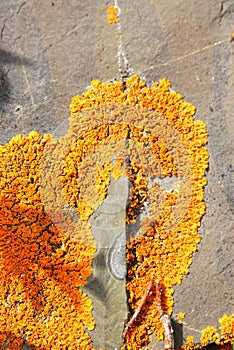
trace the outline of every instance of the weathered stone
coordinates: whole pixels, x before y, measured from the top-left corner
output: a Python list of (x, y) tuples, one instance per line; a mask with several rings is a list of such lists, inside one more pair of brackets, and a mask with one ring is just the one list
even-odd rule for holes
[(128, 197), (128, 181), (125, 177), (118, 180), (112, 179), (108, 189), (108, 194), (102, 205), (96, 210), (90, 219), (92, 230), (97, 246), (97, 250), (93, 262), (93, 273), (84, 289), (84, 290), (93, 301), (94, 308), (93, 313), (96, 323), (95, 331), (90, 332), (93, 343), (95, 349), (103, 348), (104, 349), (120, 349), (122, 345), (122, 334), (124, 327), (124, 322), (127, 318), (126, 274), (126, 256), (125, 258), (126, 240), (125, 224), (126, 222), (126, 208)]

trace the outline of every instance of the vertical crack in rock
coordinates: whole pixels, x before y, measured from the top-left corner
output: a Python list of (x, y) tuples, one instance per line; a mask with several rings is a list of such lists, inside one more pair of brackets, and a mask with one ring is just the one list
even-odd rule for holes
[[(117, 56), (118, 55), (118, 67), (121, 78), (124, 84), (126, 78), (129, 77), (132, 72), (132, 70), (130, 69), (128, 60), (123, 46), (122, 33), (121, 24), (121, 20), (117, 23), (118, 29), (118, 35), (119, 39), (118, 50)], [(118, 10), (119, 15), (121, 14), (121, 10), (118, 4), (118, 0), (115, 0), (115, 6)]]
[(93, 301), (93, 313), (96, 324), (94, 331), (90, 332), (92, 340), (92, 346), (96, 349), (102, 348), (105, 349), (120, 349), (122, 345), (122, 334), (124, 326), (124, 321), (127, 317), (126, 277), (126, 259), (125, 255), (126, 245), (126, 233), (125, 229), (126, 215), (126, 208), (129, 190), (128, 181), (126, 177), (122, 177), (117, 180), (112, 178), (108, 189), (108, 194), (102, 205), (97, 209), (90, 219), (93, 234), (97, 245), (97, 249), (93, 263), (93, 273), (88, 282), (84, 290)]

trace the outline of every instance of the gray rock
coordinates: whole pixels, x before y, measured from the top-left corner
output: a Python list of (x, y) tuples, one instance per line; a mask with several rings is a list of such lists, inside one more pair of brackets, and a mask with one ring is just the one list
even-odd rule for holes
[(94, 237), (97, 244), (97, 250), (93, 262), (93, 273), (84, 289), (85, 293), (93, 300), (93, 313), (96, 324), (95, 330), (90, 333), (92, 340), (92, 344), (95, 349), (103, 348), (104, 349), (120, 349), (122, 345), (122, 334), (124, 327), (124, 322), (127, 318), (126, 273), (126, 261), (125, 257), (126, 243), (126, 234), (125, 230), (126, 214), (126, 208), (128, 197), (128, 182), (126, 178), (121, 178), (117, 180), (112, 179), (108, 189), (108, 195), (99, 208), (94, 213), (89, 220), (91, 224)]

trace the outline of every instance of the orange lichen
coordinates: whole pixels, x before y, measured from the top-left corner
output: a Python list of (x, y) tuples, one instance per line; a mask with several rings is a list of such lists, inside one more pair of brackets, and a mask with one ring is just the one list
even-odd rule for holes
[(195, 341), (193, 336), (188, 336), (186, 339), (187, 346), (188, 345), (191, 349), (194, 345), (194, 343)]
[[(65, 235), (51, 220), (46, 211), (41, 198), (39, 177), (42, 158), (46, 143), (53, 138), (48, 135), (42, 136), (35, 132), (31, 132), (28, 136), (17, 135), (8, 143), (0, 148), (0, 247), (0, 269), (1, 273), (0, 286), (0, 316), (1, 344), (8, 343), (10, 349), (21, 349), (24, 340), (35, 349), (75, 349), (93, 349), (90, 345), (91, 340), (85, 328), (93, 329), (94, 325), (92, 314), (92, 301), (78, 288), (87, 284), (87, 279), (91, 273), (91, 266), (95, 248), (94, 243), (88, 245)], [(49, 194), (53, 198), (54, 194), (52, 190)]]
[(212, 342), (216, 342), (217, 343), (219, 339), (219, 335), (217, 330), (216, 328), (212, 326), (209, 326), (202, 330), (201, 342), (202, 346), (206, 346), (210, 343)]
[(185, 314), (182, 312), (180, 312), (177, 317), (178, 323), (182, 324), (183, 322), (183, 318), (184, 320)]
[(220, 327), (220, 332), (214, 327), (209, 326), (202, 330), (200, 339), (202, 343), (195, 343), (193, 336), (188, 336), (186, 339), (186, 345), (179, 348), (179, 349), (184, 350), (200, 350), (205, 349), (208, 344), (214, 343), (220, 347), (220, 350), (231, 350), (232, 346), (234, 342), (234, 314), (229, 316), (225, 314), (219, 319)]
[[(147, 202), (149, 210), (148, 215), (142, 218), (139, 232), (132, 232), (132, 237), (127, 246), (129, 308), (133, 311), (137, 307), (152, 276), (160, 280), (163, 287), (164, 312), (171, 314), (173, 305), (173, 285), (181, 282), (184, 274), (188, 273), (188, 268), (192, 261), (192, 255), (201, 239), (197, 232), (201, 218), (205, 211), (203, 188), (206, 183), (204, 174), (208, 164), (208, 154), (205, 147), (207, 136), (205, 125), (200, 121), (194, 121), (195, 106), (183, 101), (181, 95), (169, 91), (170, 83), (165, 79), (149, 87), (136, 75), (129, 78), (126, 82), (126, 89), (120, 82), (104, 83), (97, 81), (92, 82), (92, 87), (81, 96), (75, 96), (72, 100), (70, 107), (72, 113), (70, 134), (81, 138), (77, 133), (79, 123), (84, 125), (80, 134), (93, 133), (92, 141), (87, 148), (90, 156), (86, 164), (90, 163), (87, 182), (96, 177), (97, 172), (90, 171), (100, 154), (106, 161), (115, 155), (118, 150), (122, 157), (128, 160), (127, 175), (131, 179), (130, 173), (133, 166), (137, 166), (136, 175), (142, 173), (143, 177), (134, 180), (135, 191), (136, 195), (130, 196), (130, 204), (133, 209), (139, 207), (139, 194), (143, 195), (143, 204)], [(134, 328), (126, 335), (125, 344), (125, 349), (139, 349), (150, 341), (149, 335), (153, 332), (160, 340), (163, 335), (163, 330), (152, 293), (142, 313), (138, 315)], [(92, 192), (105, 193), (109, 182), (109, 171), (102, 160), (98, 165), (101, 170), (102, 180), (90, 181), (94, 184)], [(177, 182), (173, 188), (167, 189), (160, 187), (155, 178), (165, 179), (175, 177)], [(102, 133), (102, 138), (94, 143), (97, 138), (97, 129), (105, 125), (106, 134)], [(137, 216), (141, 215), (143, 208), (131, 217), (127, 214), (127, 222), (135, 222)], [(127, 140), (127, 145), (115, 147), (113, 140)], [(117, 128), (117, 132), (109, 132), (113, 125)], [(86, 196), (88, 205), (94, 206)], [(74, 187), (69, 190), (71, 198)], [(76, 146), (76, 151), (79, 155), (80, 151)]]
[(110, 7), (107, 7), (108, 22), (109, 24), (118, 23), (119, 21), (119, 17), (118, 19), (119, 12), (117, 7), (113, 6), (109, 6)]
[[(70, 125), (67, 135), (58, 140), (49, 135), (42, 136), (35, 132), (26, 137), (19, 134), (7, 144), (0, 147), (0, 192), (1, 254), (0, 311), (1, 341), (20, 342), (23, 338), (36, 349), (55, 349), (62, 348), (91, 349), (91, 338), (85, 331), (87, 326), (90, 330), (95, 326), (92, 316), (92, 302), (79, 288), (87, 283), (95, 250), (95, 244), (88, 219), (101, 204), (106, 196), (111, 177), (117, 179), (122, 176), (128, 176), (130, 185), (126, 222), (133, 224), (140, 218), (139, 232), (132, 231), (127, 246), (127, 257), (128, 271), (127, 282), (129, 310), (133, 315), (152, 278), (159, 279), (162, 286), (162, 308), (170, 316), (173, 306), (173, 285), (181, 282), (192, 261), (192, 256), (201, 238), (198, 232), (201, 218), (205, 211), (203, 188), (206, 184), (205, 171), (208, 165), (208, 154), (205, 145), (207, 138), (206, 126), (200, 121), (194, 121), (195, 108), (174, 91), (169, 91), (170, 84), (165, 78), (149, 87), (135, 75), (127, 79), (125, 90), (121, 82), (105, 83), (96, 80), (91, 83), (91, 88), (83, 94), (72, 99)], [(124, 349), (140, 349), (150, 341), (150, 335), (154, 333), (158, 339), (162, 339), (164, 331), (157, 310), (154, 290), (152, 289), (130, 332), (126, 336)], [(230, 320), (225, 318), (220, 319), (222, 337), (230, 338)], [(202, 337), (205, 343), (210, 336), (205, 331)], [(191, 338), (188, 345), (192, 345)]]
[(234, 343), (234, 314), (233, 314), (229, 316), (225, 314), (219, 319), (221, 335), (221, 339), (222, 338), (224, 343), (229, 342), (231, 339)]

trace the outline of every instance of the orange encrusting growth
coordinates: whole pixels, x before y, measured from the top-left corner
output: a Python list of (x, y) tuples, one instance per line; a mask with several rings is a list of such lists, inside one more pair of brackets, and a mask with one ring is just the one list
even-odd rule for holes
[[(128, 128), (127, 136), (121, 136), (107, 133), (106, 142), (123, 137), (129, 141), (125, 156), (129, 156), (129, 170), (134, 163), (141, 167), (144, 181), (144, 188), (140, 191), (145, 194), (144, 199), (148, 201), (149, 215), (142, 218), (139, 233), (132, 232), (132, 237), (127, 246), (127, 250), (129, 307), (132, 313), (137, 307), (152, 277), (157, 278), (163, 286), (163, 306), (166, 313), (171, 314), (173, 305), (173, 285), (181, 282), (184, 275), (189, 272), (188, 268), (192, 261), (192, 255), (196, 250), (197, 245), (201, 239), (197, 231), (205, 209), (203, 188), (206, 184), (205, 171), (208, 165), (208, 154), (205, 145), (207, 138), (206, 128), (203, 122), (194, 120), (195, 107), (184, 101), (178, 93), (169, 91), (170, 83), (165, 79), (153, 84), (152, 88), (148, 87), (136, 74), (127, 80), (125, 90), (121, 82), (105, 83), (96, 80), (91, 83), (91, 88), (81, 96), (73, 97), (70, 107), (72, 115), (71, 120), (73, 128), (84, 120), (89, 120), (88, 130), (92, 130), (94, 136), (99, 124), (114, 125), (118, 122), (123, 128)], [(164, 331), (157, 310), (153, 290), (143, 311), (139, 315), (130, 332), (126, 335), (124, 349), (140, 349), (150, 341), (150, 334), (154, 333), (158, 339), (162, 339)], [(161, 188), (157, 182), (147, 181), (156, 177), (162, 178), (176, 176), (178, 181), (173, 189), (167, 190)], [(108, 168), (106, 173), (102, 170), (101, 186), (103, 192), (109, 184)], [(133, 208), (137, 207), (139, 202), (137, 194), (130, 201)], [(139, 212), (131, 217), (131, 222), (135, 221)], [(96, 181), (96, 187), (100, 187)], [(127, 223), (130, 218), (128, 214)]]
[(214, 342), (218, 345), (222, 346), (226, 344), (231, 343), (234, 341), (234, 314), (233, 314), (229, 316), (225, 314), (219, 319), (220, 328), (220, 332), (214, 327), (209, 326), (202, 330), (201, 341), (202, 346), (207, 346), (209, 343)]
[(35, 349), (91, 349), (91, 340), (85, 328), (93, 329), (94, 325), (92, 314), (92, 303), (79, 287), (84, 286), (91, 272), (91, 267), (95, 246), (83, 244), (72, 239), (59, 230), (49, 217), (41, 200), (39, 176), (42, 156), (47, 142), (52, 138), (48, 135), (41, 136), (36, 132), (32, 132), (27, 136), (17, 135), (7, 144), (0, 147), (0, 270), (1, 274), (0, 285), (0, 347), (7, 343), (10, 349), (21, 349), (24, 340)]
[(234, 341), (234, 314), (229, 316), (225, 314), (219, 319), (220, 327), (220, 332), (214, 327), (209, 326), (202, 330), (200, 339), (201, 343), (195, 343), (194, 338), (191, 336), (187, 337), (186, 341), (186, 345), (179, 348), (179, 349), (184, 350), (190, 350), (188, 349), (194, 350), (198, 349), (200, 350), (204, 348), (211, 343), (214, 343), (220, 346), (220, 350), (232, 350), (232, 345)]
[[(92, 260), (96, 249), (88, 219), (101, 204), (106, 196), (111, 177), (117, 179), (121, 176), (129, 176), (130, 191), (126, 222), (134, 224), (140, 216), (140, 227), (138, 232), (132, 232), (127, 248), (129, 310), (133, 314), (152, 278), (158, 279), (163, 287), (162, 294), (162, 307), (167, 314), (171, 314), (173, 305), (173, 285), (181, 282), (192, 261), (192, 256), (201, 238), (198, 232), (201, 218), (205, 211), (203, 188), (206, 184), (205, 171), (208, 165), (208, 154), (206, 149), (207, 133), (203, 122), (194, 120), (195, 107), (184, 101), (178, 93), (169, 91), (170, 84), (165, 78), (149, 87), (136, 74), (127, 80), (125, 90), (121, 82), (103, 83), (97, 80), (91, 82), (91, 88), (82, 95), (73, 97), (70, 107), (71, 111), (70, 126), (67, 135), (58, 140), (49, 135), (42, 136), (34, 131), (27, 136), (18, 135), (4, 146), (0, 146), (0, 243), (1, 247), (0, 266), (2, 277), (0, 284), (0, 346), (7, 340), (13, 350), (25, 340), (35, 349), (92, 349), (90, 337), (85, 328), (92, 330), (95, 325), (92, 316), (92, 302), (81, 290), (91, 273)], [(142, 309), (124, 340), (124, 349), (141, 349), (150, 342), (150, 334), (154, 333), (158, 339), (162, 339), (164, 330), (157, 312), (154, 289), (152, 289)], [(224, 317), (221, 322), (222, 337), (230, 338), (230, 319)], [(169, 188), (161, 186), (161, 180), (175, 179), (175, 184)], [(188, 345), (194, 344), (190, 337)], [(145, 204), (148, 211), (144, 216)]]
[(113, 6), (109, 6), (110, 7), (107, 7), (108, 22), (109, 24), (118, 23), (119, 21), (119, 17), (118, 19), (119, 12), (117, 7)]

